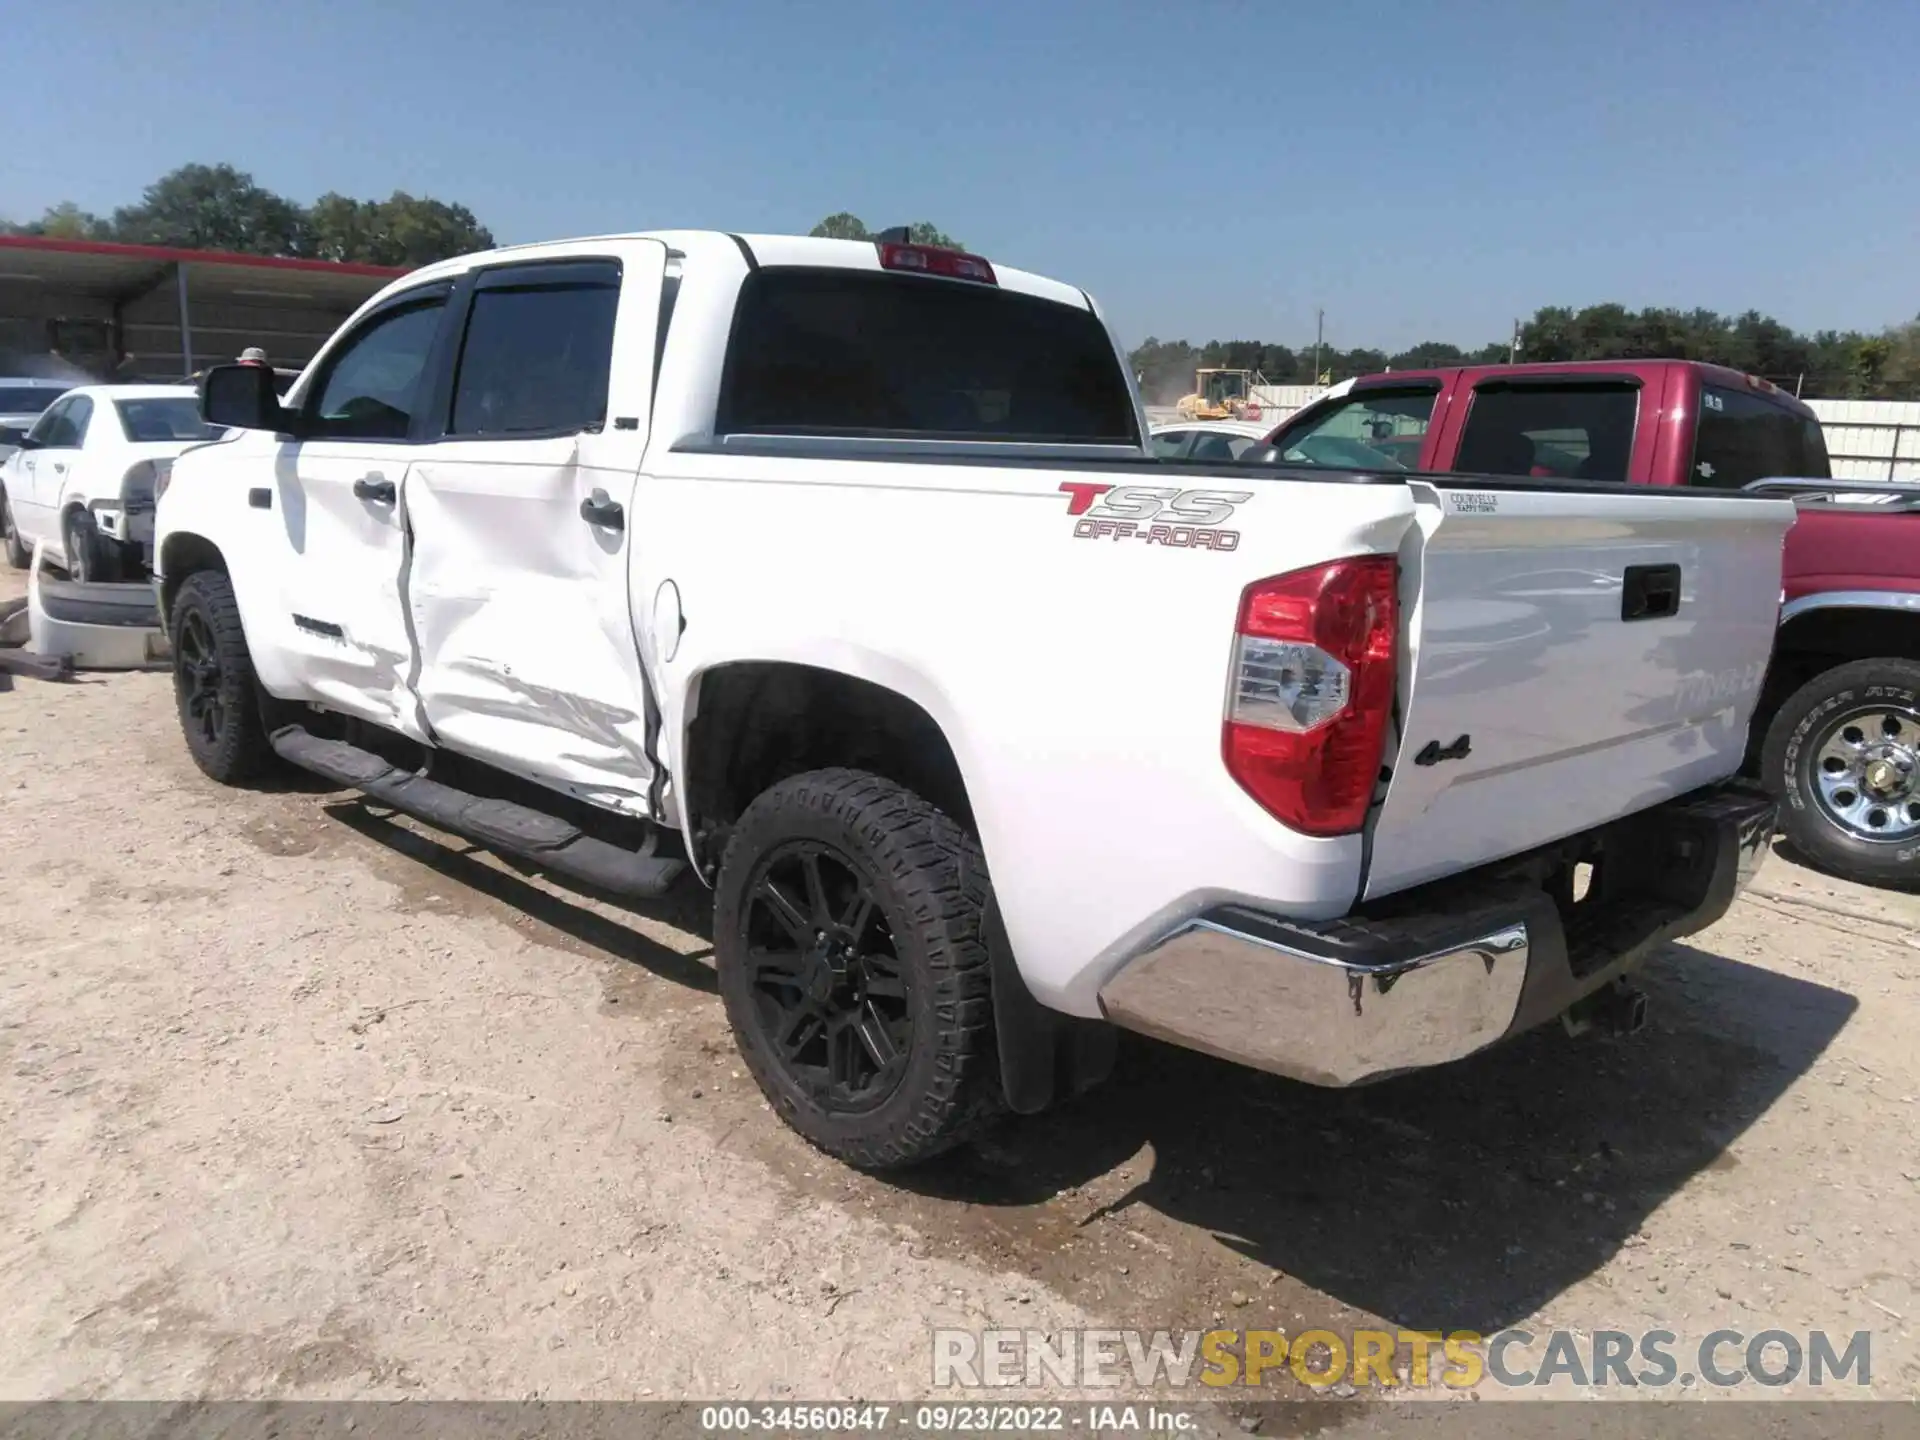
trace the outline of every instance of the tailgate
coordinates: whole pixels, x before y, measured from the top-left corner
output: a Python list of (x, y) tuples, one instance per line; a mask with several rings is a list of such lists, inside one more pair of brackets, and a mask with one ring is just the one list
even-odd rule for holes
[(1410, 480), (1419, 518), (1401, 556), (1411, 608), (1401, 663), (1402, 729), (1388, 792), (1373, 821), (1365, 895), (1380, 895), (1574, 834), (1726, 777), (1738, 769), (1778, 621), (1783, 540), (1795, 516), (1790, 503), (1689, 492), (1517, 489), (1477, 490)]

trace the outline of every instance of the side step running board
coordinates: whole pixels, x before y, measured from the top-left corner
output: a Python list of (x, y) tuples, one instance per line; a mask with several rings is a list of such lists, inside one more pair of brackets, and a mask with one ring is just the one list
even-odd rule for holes
[(633, 852), (585, 834), (561, 818), (507, 801), (481, 797), (398, 768), (373, 752), (342, 742), (320, 738), (300, 726), (287, 726), (271, 735), (272, 748), (287, 761), (343, 786), (354, 788), (385, 806), (490, 847), (607, 891), (647, 900), (665, 895), (686, 867), (686, 861), (656, 854), (657, 832), (651, 832), (645, 849)]

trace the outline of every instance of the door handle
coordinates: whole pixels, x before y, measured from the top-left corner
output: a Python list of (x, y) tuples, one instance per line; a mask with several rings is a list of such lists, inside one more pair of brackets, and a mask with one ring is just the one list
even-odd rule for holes
[(1673, 564), (1628, 566), (1624, 572), (1621, 607), (1621, 620), (1630, 621), (1669, 617), (1677, 614), (1681, 599), (1682, 581), (1681, 567)]
[(56, 473), (64, 474), (67, 468), (64, 463), (55, 463), (52, 467)]
[(579, 511), (581, 518), (590, 524), (616, 530), (624, 530), (624, 516), (623, 507), (608, 496), (605, 490), (596, 488), (589, 496), (580, 502)]
[(368, 476), (356, 480), (353, 484), (353, 492), (356, 497), (364, 501), (382, 504), (391, 504), (395, 502), (397, 492), (393, 482), (382, 478)]

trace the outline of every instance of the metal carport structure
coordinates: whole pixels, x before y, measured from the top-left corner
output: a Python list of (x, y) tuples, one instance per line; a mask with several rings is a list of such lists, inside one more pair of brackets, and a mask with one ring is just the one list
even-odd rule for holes
[(250, 345), (263, 348), (274, 366), (301, 369), (345, 316), (405, 270), (393, 267), (29, 236), (0, 236), (0, 374), (106, 379), (178, 380), (210, 364), (231, 360)]

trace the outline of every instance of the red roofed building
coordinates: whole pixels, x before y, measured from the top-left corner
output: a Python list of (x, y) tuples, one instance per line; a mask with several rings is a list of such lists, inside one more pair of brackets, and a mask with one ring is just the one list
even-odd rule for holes
[(0, 236), (0, 374), (106, 379), (178, 380), (214, 363), (232, 361), (248, 346), (261, 347), (275, 367), (297, 370), (304, 366), (345, 317), (405, 270), (391, 267), (27, 236)]

